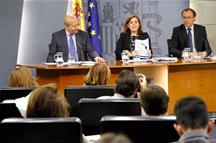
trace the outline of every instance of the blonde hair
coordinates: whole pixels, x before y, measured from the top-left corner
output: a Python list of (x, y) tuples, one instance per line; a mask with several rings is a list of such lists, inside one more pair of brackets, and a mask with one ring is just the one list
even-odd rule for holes
[(16, 69), (12, 70), (9, 76), (8, 82), (8, 86), (11, 87), (29, 87), (38, 86), (38, 84), (32, 76), (30, 70), (28, 68), (24, 67), (17, 67)]
[(29, 98), (27, 109), (27, 117), (37, 117), (35, 118), (42, 117), (69, 117), (69, 107), (70, 107), (64, 96), (60, 95), (57, 90), (57, 87), (49, 84), (45, 86), (39, 87), (32, 92)]
[(99, 63), (97, 64), (92, 67), (91, 67), (89, 71), (85, 77), (84, 82), (87, 85), (106, 85), (108, 80), (110, 79), (111, 73), (110, 68), (104, 63)]

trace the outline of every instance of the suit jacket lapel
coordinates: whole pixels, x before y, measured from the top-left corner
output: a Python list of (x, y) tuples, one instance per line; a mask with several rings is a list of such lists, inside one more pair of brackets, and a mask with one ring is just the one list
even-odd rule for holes
[(84, 61), (84, 55), (82, 53), (82, 49), (83, 51), (80, 41), (82, 41), (81, 38), (82, 38), (80, 34), (79, 35), (79, 31), (78, 31), (75, 36), (76, 36), (76, 40), (77, 54), (78, 58), (80, 61)]
[(199, 28), (198, 30), (197, 25), (194, 24), (194, 41), (195, 45), (194, 45), (198, 52), (200, 50), (196, 48), (198, 48), (198, 44), (199, 40), (202, 40), (198, 38), (200, 37), (199, 34)]
[(61, 35), (62, 39), (62, 40), (64, 47), (67, 47), (65, 49), (69, 50), (67, 49), (69, 49), (68, 44), (66, 33), (65, 28), (63, 32), (62, 33), (62, 37)]
[(188, 46), (188, 37), (186, 29), (184, 25), (181, 25), (181, 29), (183, 29), (181, 31), (184, 43), (184, 46)]
[(69, 52), (68, 48), (69, 50), (68, 45), (67, 38), (65, 29), (63, 29), (61, 33), (60, 40), (62, 41), (62, 45), (61, 49), (63, 53), (63, 57), (64, 61), (67, 61), (68, 60)]

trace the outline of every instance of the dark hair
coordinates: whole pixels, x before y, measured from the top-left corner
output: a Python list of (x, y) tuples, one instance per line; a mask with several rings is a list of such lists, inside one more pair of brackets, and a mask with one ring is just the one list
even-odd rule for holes
[(205, 103), (201, 98), (194, 96), (187, 96), (189, 97), (185, 97), (177, 101), (174, 110), (174, 112), (176, 116), (176, 122), (182, 126), (185, 130), (188, 129), (201, 129), (206, 128), (209, 118), (207, 108)]
[(148, 87), (144, 88), (142, 92), (141, 93), (140, 97), (142, 106), (146, 114), (151, 115), (161, 115), (166, 113), (167, 111), (168, 106), (169, 98), (167, 94), (164, 89), (159, 86), (155, 85), (151, 85)]
[(132, 142), (126, 135), (119, 133), (121, 134), (118, 134), (113, 132), (110, 132), (102, 134), (100, 138), (97, 142), (98, 143), (132, 143)]
[(39, 87), (32, 91), (32, 92), (29, 98), (27, 109), (27, 117), (33, 117), (31, 118), (37, 117), (35, 118), (46, 117), (68, 117), (69, 115), (69, 105), (66, 100), (64, 96), (59, 94), (57, 88), (53, 86), (49, 85), (50, 86), (45, 86)]
[(184, 9), (181, 13), (183, 17), (183, 13), (189, 11), (191, 11), (193, 13), (193, 17), (196, 17), (196, 13), (195, 10), (194, 10), (191, 8), (188, 8)]
[(124, 25), (124, 33), (129, 34), (131, 34), (131, 32), (128, 26), (127, 26), (131, 20), (131, 19), (136, 18), (138, 21), (140, 25), (138, 29), (137, 34), (141, 34), (142, 32), (142, 27), (141, 22), (138, 16), (134, 15), (133, 16), (129, 16), (126, 20), (125, 24)]
[(136, 93), (136, 91), (140, 85), (139, 79), (134, 72), (133, 72), (129, 70), (125, 70), (121, 71), (116, 82), (115, 92), (116, 92), (126, 97), (130, 97), (131, 95), (135, 95)]

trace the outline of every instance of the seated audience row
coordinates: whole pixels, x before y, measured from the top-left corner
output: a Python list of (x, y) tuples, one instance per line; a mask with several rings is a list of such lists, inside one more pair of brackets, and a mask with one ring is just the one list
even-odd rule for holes
[[(207, 107), (203, 100), (197, 97), (194, 96), (181, 99), (176, 103), (174, 112), (175, 112), (177, 122), (174, 126), (177, 131), (181, 137), (178, 142), (187, 142), (191, 141), (198, 142), (209, 142), (208, 135), (213, 128), (213, 122), (209, 120)], [(36, 88), (28, 97), (27, 112), (27, 117), (69, 117), (69, 106), (67, 102), (64, 97), (59, 94), (55, 85), (48, 85)], [(151, 85), (151, 86), (143, 88), (143, 89), (140, 95), (142, 106), (147, 115), (164, 115), (167, 111), (168, 103), (169, 99), (165, 91), (160, 87), (155, 85)], [(116, 84), (116, 93), (113, 97), (117, 96), (117, 98), (134, 98), (137, 90), (140, 86), (140, 80), (136, 74), (131, 71), (127, 70), (123, 70), (119, 75)], [(215, 142), (213, 139), (211, 142)]]

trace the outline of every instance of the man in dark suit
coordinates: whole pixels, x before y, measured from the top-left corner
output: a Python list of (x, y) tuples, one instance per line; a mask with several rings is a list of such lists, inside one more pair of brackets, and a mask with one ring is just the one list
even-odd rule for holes
[(200, 55), (203, 57), (205, 57), (211, 54), (212, 51), (209, 44), (205, 27), (194, 23), (196, 19), (196, 13), (193, 9), (189, 8), (187, 8), (182, 11), (183, 24), (177, 27), (174, 27), (173, 30), (172, 38), (170, 42), (168, 42), (169, 51), (169, 55), (180, 58), (182, 57), (182, 52), (184, 48), (190, 48), (190, 56), (192, 56), (198, 53)]
[(94, 60), (98, 62), (105, 62), (105, 60), (98, 55), (93, 46), (87, 33), (81, 30), (79, 30), (80, 26), (80, 21), (74, 16), (65, 16), (64, 21), (65, 29), (63, 29), (52, 34), (52, 37), (51, 44), (49, 44), (49, 51), (47, 59), (47, 62), (54, 62), (54, 55), (58, 52), (62, 52), (63, 54), (63, 58), (64, 62), (67, 62), (68, 60), (83, 61), (89, 60), (89, 58), (94, 61)]

